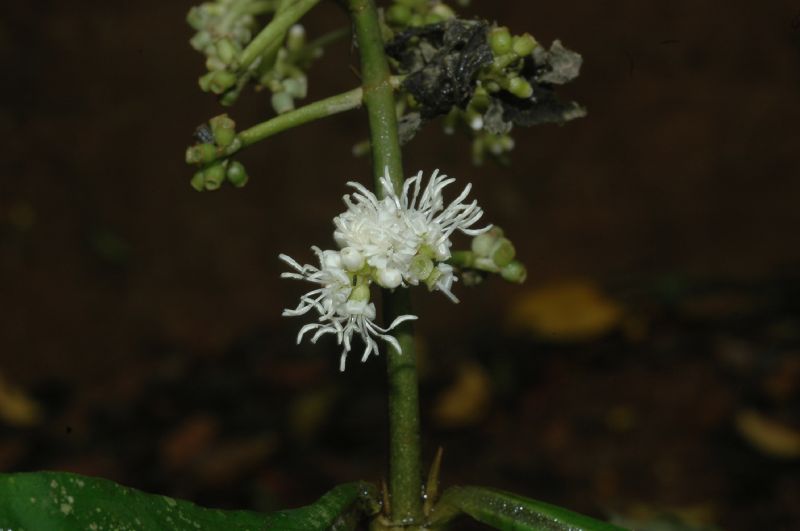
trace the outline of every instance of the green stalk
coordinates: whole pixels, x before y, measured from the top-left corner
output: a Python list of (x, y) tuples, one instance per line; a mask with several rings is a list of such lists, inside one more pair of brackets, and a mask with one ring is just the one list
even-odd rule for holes
[[(320, 100), (277, 116), (240, 132), (237, 136), (241, 143), (240, 149), (248, 146), (287, 129), (299, 126), (308, 122), (350, 110), (359, 107), (363, 100), (363, 89), (360, 87), (355, 89)], [(229, 155), (233, 153), (225, 153)]]
[(238, 60), (239, 66), (243, 71), (249, 68), (256, 59), (261, 56), (266, 49), (276, 41), (282, 39), (290, 27), (302, 18), (302, 16), (321, 0), (296, 0), (298, 1), (282, 10), (280, 5), (278, 11), (273, 19), (248, 45), (242, 52)]
[[(390, 519), (396, 525), (408, 527), (420, 524), (423, 518), (418, 389), (416, 362), (412, 327), (406, 321), (393, 332), (402, 349), (402, 354), (389, 346), (387, 356), (390, 452), (389, 473)], [(355, 30), (355, 35), (361, 58), (361, 69), (364, 93), (363, 97), (369, 119), (376, 193), (385, 195), (378, 180), (387, 170), (396, 193), (402, 190), (403, 174), (392, 81), (385, 53), (377, 11), (372, 0), (347, 0)], [(399, 315), (411, 313), (409, 290), (399, 290), (395, 293), (383, 292), (385, 322), (390, 322)]]

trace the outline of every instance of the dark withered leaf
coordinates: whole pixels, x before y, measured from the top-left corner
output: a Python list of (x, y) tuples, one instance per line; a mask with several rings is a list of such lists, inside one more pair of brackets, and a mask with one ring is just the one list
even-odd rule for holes
[(582, 63), (582, 56), (576, 52), (565, 48), (559, 40), (555, 40), (543, 59), (547, 66), (537, 77), (537, 81), (545, 83), (556, 84), (564, 84), (578, 77)]
[(417, 112), (411, 112), (400, 117), (398, 121), (398, 134), (401, 145), (404, 145), (412, 139), (420, 128), (422, 124), (422, 120), (421, 115)]
[(472, 21), (452, 19), (445, 22), (409, 29), (397, 35), (387, 46), (387, 54), (399, 62), (400, 73), (408, 73), (402, 87), (411, 94), (419, 104), (421, 117), (426, 120), (449, 112), (453, 106), (465, 107), (473, 92), (479, 69), (492, 61), (492, 53), (486, 39), (488, 24), (484, 21)]
[[(564, 47), (559, 40), (555, 40), (548, 51), (539, 46), (531, 58), (527, 59), (520, 74), (533, 86), (532, 98), (521, 99), (503, 90), (493, 95), (492, 104), (483, 118), (487, 128), (491, 127), (493, 132), (503, 126), (510, 127), (512, 123), (521, 126), (531, 126), (548, 123), (562, 123), (586, 116), (586, 109), (573, 101), (565, 102), (560, 100), (555, 93), (554, 86), (570, 81), (579, 75), (582, 58), (579, 54)], [(502, 117), (498, 118), (496, 110), (497, 104), (503, 108)], [(487, 116), (491, 110), (493, 115)]]
[(532, 83), (534, 90), (534, 98), (522, 100), (504, 92), (495, 97), (503, 107), (503, 120), (521, 126), (530, 126), (548, 123), (561, 123), (586, 116), (586, 110), (574, 101), (564, 102), (558, 99), (551, 87)]

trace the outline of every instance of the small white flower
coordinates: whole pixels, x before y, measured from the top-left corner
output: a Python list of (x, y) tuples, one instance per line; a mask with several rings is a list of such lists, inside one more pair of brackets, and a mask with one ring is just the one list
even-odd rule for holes
[(380, 354), (376, 337), (384, 340), (394, 347), (398, 352), (402, 352), (400, 345), (388, 332), (404, 321), (416, 319), (415, 315), (404, 315), (397, 318), (385, 329), (373, 323), (376, 313), (374, 304), (369, 301), (369, 286), (363, 283), (354, 286), (353, 279), (342, 266), (343, 261), (339, 252), (312, 247), (320, 262), (320, 268), (310, 265), (301, 265), (289, 256), (282, 254), (278, 256), (296, 271), (283, 273), (281, 278), (293, 278), (321, 285), (301, 296), (299, 305), (294, 309), (284, 310), (283, 316), (297, 316), (306, 314), (314, 308), (319, 314), (317, 322), (308, 324), (302, 327), (296, 338), (299, 344), (306, 333), (314, 331), (311, 341), (315, 343), (321, 336), (329, 333), (336, 335), (338, 344), (343, 346), (340, 362), (340, 370), (344, 371), (347, 356), (352, 347), (352, 338), (354, 333), (359, 334), (366, 345), (361, 361), (366, 361), (371, 353)]
[[(348, 182), (357, 191), (343, 197), (348, 209), (334, 219), (334, 238), (341, 247), (358, 251), (370, 266), (376, 269), (376, 279), (382, 286), (391, 288), (407, 284), (415, 285), (427, 279), (420, 276), (420, 270), (430, 272), (430, 268), (420, 268), (419, 256), (428, 257), (442, 263), (450, 258), (451, 236), (457, 230), (473, 236), (489, 230), (490, 226), (479, 229), (470, 228), (482, 217), (483, 212), (476, 202), (464, 203), (472, 186), (468, 184), (457, 198), (445, 207), (442, 191), (455, 180), (435, 170), (426, 184), (422, 189), (422, 172), (406, 180), (400, 195), (396, 194), (388, 174), (380, 178), (385, 195), (382, 200), (359, 183)], [(432, 288), (446, 287), (442, 291), (452, 298), (449, 288), (454, 278), (450, 268), (447, 282), (435, 283)], [(395, 271), (400, 273), (399, 283)]]

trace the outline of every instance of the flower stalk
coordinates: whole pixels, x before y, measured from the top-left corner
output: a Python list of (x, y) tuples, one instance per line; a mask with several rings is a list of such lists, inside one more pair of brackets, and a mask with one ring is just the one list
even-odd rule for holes
[[(389, 434), (390, 446), (388, 487), (391, 504), (390, 520), (396, 525), (406, 526), (419, 524), (423, 519), (418, 387), (413, 331), (410, 322), (404, 322), (392, 332), (401, 347), (402, 354), (392, 347), (387, 349), (387, 363), (389, 414)], [(354, 25), (356, 42), (360, 52), (364, 102), (368, 113), (376, 192), (380, 198), (385, 194), (379, 179), (387, 173), (397, 194), (401, 194), (403, 179), (402, 158), (398, 133), (394, 93), (376, 8), (372, 0), (348, 0), (347, 4)], [(406, 289), (392, 293), (385, 289), (383, 294), (385, 321), (390, 322), (398, 316), (411, 313), (410, 295)]]

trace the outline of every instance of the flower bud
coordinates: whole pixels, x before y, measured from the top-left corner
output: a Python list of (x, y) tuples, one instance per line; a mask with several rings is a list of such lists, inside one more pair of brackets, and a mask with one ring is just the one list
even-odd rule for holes
[(533, 93), (533, 89), (528, 81), (520, 77), (514, 77), (509, 80), (508, 87), (508, 91), (510, 92), (519, 98), (524, 99), (530, 98)]
[(368, 284), (357, 284), (352, 290), (348, 298), (349, 301), (352, 301), (365, 303), (369, 302), (370, 298), (370, 290)]
[(249, 177), (243, 165), (237, 161), (230, 162), (226, 172), (227, 179), (234, 187), (240, 188), (246, 185), (249, 179)]
[(399, 286), (402, 281), (402, 274), (396, 269), (389, 268), (385, 269), (378, 270), (378, 279), (377, 277), (378, 284), (385, 288), (393, 289)]
[(501, 268), (507, 266), (515, 258), (515, 249), (511, 241), (506, 238), (501, 238), (496, 241), (491, 253), (491, 258), (495, 265)]
[(222, 62), (227, 65), (231, 64), (236, 57), (238, 50), (232, 41), (227, 38), (221, 38), (215, 45), (217, 55)]
[(307, 78), (301, 74), (296, 77), (286, 79), (283, 83), (283, 90), (294, 98), (305, 98), (307, 94)]
[(433, 262), (429, 257), (418, 255), (411, 259), (409, 270), (410, 270), (411, 275), (418, 279), (427, 279), (430, 275), (434, 267)]
[(187, 164), (204, 164), (213, 161), (217, 155), (217, 149), (214, 144), (206, 143), (196, 144), (186, 149), (185, 159)]
[(340, 252), (342, 264), (348, 271), (354, 272), (362, 269), (365, 263), (364, 256), (356, 249), (352, 247), (345, 247)]
[(521, 262), (514, 260), (501, 269), (500, 274), (507, 281), (521, 284), (525, 281), (527, 274), (526, 268)]
[(204, 178), (205, 176), (204, 185), (206, 190), (218, 190), (225, 178), (226, 172), (226, 164), (223, 162), (219, 162), (210, 166), (204, 170)]
[(284, 91), (280, 91), (272, 94), (271, 100), (272, 106), (277, 114), (282, 114), (286, 112), (290, 111), (294, 109), (294, 104), (293, 97), (288, 93)]
[(197, 191), (203, 191), (205, 186), (205, 178), (204, 173), (202, 170), (195, 173), (190, 181), (190, 185)]
[(208, 85), (209, 90), (214, 93), (219, 95), (225, 92), (230, 88), (235, 85), (237, 79), (234, 73), (224, 70), (220, 70), (213, 72)]
[(209, 120), (210, 125), (217, 145), (224, 148), (230, 146), (235, 138), (235, 122), (227, 114), (223, 114), (214, 117)]
[(537, 43), (533, 37), (528, 33), (522, 34), (524, 35), (514, 37), (512, 46), (514, 53), (522, 57), (529, 55), (537, 45)]
[(489, 34), (489, 43), (495, 55), (500, 55), (508, 53), (512, 50), (512, 38), (507, 27), (498, 27), (491, 30)]
[(474, 254), (479, 257), (489, 257), (496, 242), (496, 241), (503, 236), (503, 232), (500, 227), (494, 226), (489, 230), (474, 237), (471, 244), (471, 249)]
[(211, 81), (216, 72), (217, 71), (213, 71), (205, 74), (198, 79), (198, 84), (203, 92), (210, 92)]
[(286, 46), (289, 51), (298, 51), (304, 46), (305, 42), (305, 31), (304, 27), (300, 24), (294, 24), (290, 29), (287, 37)]

